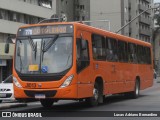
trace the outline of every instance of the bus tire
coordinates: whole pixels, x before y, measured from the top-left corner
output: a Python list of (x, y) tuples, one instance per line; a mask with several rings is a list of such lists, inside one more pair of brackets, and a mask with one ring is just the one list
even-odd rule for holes
[(48, 108), (52, 107), (52, 106), (54, 102), (54, 100), (50, 99), (41, 99), (40, 102), (43, 107)]
[(89, 98), (86, 99), (87, 104), (89, 104), (91, 106), (97, 106), (99, 102), (100, 92), (98, 83), (96, 82), (94, 86), (93, 92), (93, 96)]
[(0, 100), (0, 103), (2, 103), (2, 100)]
[(140, 84), (139, 80), (136, 80), (135, 87), (133, 92), (131, 92), (131, 96), (134, 100), (135, 99), (139, 97), (140, 89)]

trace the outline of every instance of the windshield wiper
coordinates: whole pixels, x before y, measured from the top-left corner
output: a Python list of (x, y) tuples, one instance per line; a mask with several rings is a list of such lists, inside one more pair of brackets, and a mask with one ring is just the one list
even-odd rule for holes
[[(22, 72), (23, 65), (22, 61), (21, 52), (20, 48), (21, 50), (20, 46), (18, 46), (17, 51), (17, 56), (19, 57), (20, 61), (20, 72)], [(23, 41), (19, 40), (20, 44), (22, 44), (22, 42)]]
[(57, 35), (52, 39), (45, 45), (45, 41), (43, 44), (43, 48), (42, 51), (45, 52), (47, 52), (52, 45), (54, 44), (57, 39), (58, 39), (59, 35)]
[(29, 37), (29, 42), (31, 46), (32, 51), (36, 52), (34, 53), (35, 55), (35, 59), (36, 61), (37, 51), (37, 41), (35, 45), (32, 39), (30, 38), (32, 37)]
[(43, 63), (44, 53), (48, 51), (50, 47), (54, 44), (57, 39), (58, 39), (59, 35), (57, 35), (46, 44), (46, 42), (44, 40), (41, 48), (42, 56), (42, 61)]

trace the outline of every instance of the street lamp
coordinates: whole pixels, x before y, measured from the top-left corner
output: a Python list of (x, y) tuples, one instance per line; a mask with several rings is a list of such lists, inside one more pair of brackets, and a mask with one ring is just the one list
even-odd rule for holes
[(159, 5), (158, 7), (151, 8), (153, 7), (146, 9), (146, 10), (142, 12), (130, 21), (119, 29), (119, 30), (115, 32), (118, 33), (123, 29), (137, 18), (147, 11), (150, 10), (156, 9), (160, 7)]

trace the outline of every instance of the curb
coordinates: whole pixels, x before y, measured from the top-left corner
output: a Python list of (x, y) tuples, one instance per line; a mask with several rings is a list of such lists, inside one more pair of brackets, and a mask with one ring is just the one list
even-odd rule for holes
[(25, 103), (20, 103), (18, 104), (14, 104), (3, 106), (0, 107), (0, 110), (8, 109), (12, 108), (25, 107), (28, 105)]

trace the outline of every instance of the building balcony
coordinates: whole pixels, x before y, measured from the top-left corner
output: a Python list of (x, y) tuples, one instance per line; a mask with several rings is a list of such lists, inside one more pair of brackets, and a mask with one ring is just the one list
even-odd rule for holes
[(140, 27), (139, 32), (139, 33), (144, 35), (151, 36), (151, 31), (147, 29), (141, 29)]
[(147, 1), (149, 3), (152, 1), (150, 0), (144, 0)]
[(20, 13), (21, 13), (34, 16), (44, 18), (49, 18), (54, 14), (57, 12), (51, 9), (46, 8), (32, 4), (20, 1), (16, 0), (18, 1), (12, 0), (0, 0), (0, 8), (3, 9), (13, 11)]
[(145, 18), (141, 16), (140, 15), (139, 20), (140, 22), (150, 25), (151, 23), (149, 18)]
[(0, 58), (1, 60), (12, 59), (13, 58), (15, 45), (14, 44), (10, 44), (9, 46), (10, 48), (9, 49), (9, 53), (7, 54), (3, 51), (5, 51), (5, 43), (0, 43)]
[(146, 10), (148, 11), (146, 11), (148, 14), (151, 14), (151, 10), (148, 10), (147, 9), (149, 9), (148, 6), (145, 6), (141, 4), (138, 5), (138, 6), (140, 10), (144, 11)]
[(0, 27), (1, 25), (0, 33), (12, 34), (16, 34), (19, 27), (23, 25), (24, 25), (24, 24), (16, 22), (6, 20), (0, 19)]

